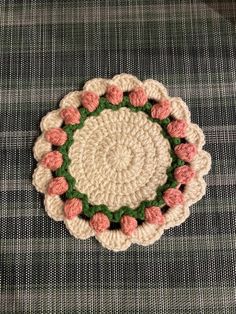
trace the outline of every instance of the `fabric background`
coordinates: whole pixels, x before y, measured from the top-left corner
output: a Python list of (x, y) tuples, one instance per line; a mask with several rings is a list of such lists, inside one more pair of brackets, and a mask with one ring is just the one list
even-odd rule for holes
[[(1, 290), (0, 313), (209, 313), (236, 313), (236, 215), (235, 206), (236, 164), (235, 93), (236, 87), (235, 56), (235, 19), (236, 1), (209, 1), (99, 0), (70, 1), (28, 0), (8, 1), (0, 0), (0, 15), (0, 131), (1, 165), (0, 177), (1, 193), (0, 209), (1, 227), (0, 241), (1, 255)], [(142, 80), (148, 78), (157, 79), (167, 86), (171, 96), (181, 96), (188, 104), (192, 113), (192, 120), (203, 128), (206, 136), (206, 150), (212, 154), (212, 170), (206, 178), (208, 185), (206, 196), (191, 209), (192, 214), (184, 224), (166, 232), (160, 241), (149, 247), (133, 245), (127, 252), (115, 253), (102, 248), (95, 239), (80, 241), (70, 236), (63, 223), (53, 221), (44, 213), (42, 195), (37, 193), (31, 183), (31, 176), (36, 164), (32, 155), (32, 146), (39, 133), (39, 120), (48, 112), (58, 107), (59, 100), (69, 91), (81, 88), (86, 80), (96, 77), (108, 78), (123, 72), (134, 74)]]

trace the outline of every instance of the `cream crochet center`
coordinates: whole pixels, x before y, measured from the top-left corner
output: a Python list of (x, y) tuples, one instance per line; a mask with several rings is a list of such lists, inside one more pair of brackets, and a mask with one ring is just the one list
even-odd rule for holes
[(75, 132), (73, 137), (74, 141), (69, 151), (69, 156), (71, 163), (69, 167), (69, 171), (76, 181), (76, 189), (88, 196), (89, 203), (93, 205), (98, 205), (102, 204), (107, 205), (110, 210), (114, 212), (124, 205), (134, 209), (144, 200), (151, 200), (155, 198), (157, 188), (165, 183), (167, 179), (166, 170), (171, 164), (171, 158), (169, 152), (170, 147), (169, 142), (165, 139), (161, 133), (161, 127), (156, 123), (151, 122), (146, 114), (142, 112), (133, 112), (127, 108), (122, 108), (115, 111), (109, 109), (102, 111), (100, 115), (96, 117), (89, 117), (85, 122), (83, 127)]

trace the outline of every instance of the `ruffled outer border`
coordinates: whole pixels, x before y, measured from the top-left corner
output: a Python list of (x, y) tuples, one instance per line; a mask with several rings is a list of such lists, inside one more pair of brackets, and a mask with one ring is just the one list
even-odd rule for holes
[[(166, 89), (160, 82), (150, 79), (142, 82), (135, 77), (129, 74), (121, 74), (115, 76), (112, 80), (98, 78), (88, 81), (84, 86), (83, 90), (87, 90), (95, 92), (100, 96), (105, 94), (106, 89), (109, 84), (114, 84), (121, 88), (124, 92), (130, 91), (138, 86), (142, 86), (145, 90), (149, 98), (159, 101), (162, 97), (169, 100), (171, 104), (171, 114), (174, 118), (187, 120), (189, 124), (186, 139), (191, 143), (196, 145), (198, 152), (194, 160), (190, 163), (196, 174), (194, 178), (185, 186), (184, 192), (185, 200), (184, 204), (169, 209), (165, 214), (165, 223), (160, 226), (149, 224), (145, 222), (136, 229), (132, 236), (127, 236), (119, 230), (108, 230), (97, 235), (87, 221), (78, 217), (71, 220), (65, 218), (63, 212), (63, 203), (59, 196), (51, 196), (47, 194), (46, 189), (48, 183), (52, 177), (51, 171), (41, 166), (40, 161), (43, 155), (52, 150), (51, 144), (46, 141), (44, 137), (44, 132), (53, 127), (60, 127), (63, 122), (59, 114), (61, 109), (50, 111), (42, 120), (40, 126), (42, 133), (38, 138), (33, 148), (34, 156), (38, 163), (33, 175), (33, 183), (38, 191), (45, 194), (45, 198), (44, 202), (46, 211), (50, 217), (57, 221), (63, 220), (70, 233), (75, 237), (79, 239), (86, 239), (94, 235), (105, 248), (115, 251), (122, 251), (127, 249), (133, 242), (145, 246), (153, 243), (160, 238), (164, 230), (179, 225), (185, 221), (189, 215), (189, 206), (195, 203), (201, 199), (205, 193), (206, 184), (203, 178), (209, 171), (211, 166), (211, 156), (205, 151), (201, 149), (205, 143), (203, 131), (197, 125), (190, 122), (190, 113), (187, 106), (181, 98), (176, 97), (170, 98)], [(60, 108), (64, 108), (70, 106), (79, 107), (81, 103), (80, 99), (82, 91), (74, 91), (66, 95), (60, 102)]]

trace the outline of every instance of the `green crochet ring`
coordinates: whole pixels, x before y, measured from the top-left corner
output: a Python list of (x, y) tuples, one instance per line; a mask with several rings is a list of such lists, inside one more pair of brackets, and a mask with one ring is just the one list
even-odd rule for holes
[[(83, 204), (83, 214), (90, 219), (96, 212), (102, 212), (113, 222), (118, 223), (123, 215), (129, 215), (143, 222), (145, 218), (144, 212), (146, 207), (157, 206), (162, 207), (165, 203), (161, 195), (169, 188), (175, 188), (178, 183), (174, 178), (173, 173), (176, 168), (185, 164), (185, 162), (176, 156), (173, 149), (177, 145), (184, 141), (182, 139), (169, 136), (166, 130), (167, 125), (172, 121), (168, 118), (161, 120), (151, 118), (151, 111), (152, 105), (149, 101), (142, 107), (135, 107), (131, 104), (128, 96), (124, 96), (122, 102), (118, 105), (114, 106), (104, 97), (100, 97), (99, 105), (95, 111), (90, 112), (85, 108), (81, 107), (79, 110), (80, 114), (80, 123), (73, 125), (67, 125), (62, 128), (67, 134), (67, 142), (59, 148), (59, 152), (63, 155), (63, 165), (55, 172), (56, 176), (65, 177), (69, 185), (69, 188), (65, 195), (65, 199), (77, 198), (81, 199)], [(73, 135), (76, 130), (82, 128), (86, 119), (92, 116), (98, 116), (104, 109), (110, 109), (114, 111), (118, 110), (123, 107), (129, 108), (133, 112), (141, 111), (147, 113), (151, 122), (158, 123), (162, 128), (162, 135), (169, 140), (171, 146), (170, 153), (172, 160), (171, 166), (167, 170), (167, 174), (168, 178), (165, 184), (157, 188), (155, 199), (142, 201), (138, 207), (134, 210), (127, 206), (123, 206), (114, 212), (110, 211), (108, 207), (104, 204), (96, 205), (90, 205), (87, 195), (80, 192), (75, 189), (75, 180), (68, 171), (68, 167), (70, 163), (70, 160), (68, 156), (68, 152), (73, 142)]]

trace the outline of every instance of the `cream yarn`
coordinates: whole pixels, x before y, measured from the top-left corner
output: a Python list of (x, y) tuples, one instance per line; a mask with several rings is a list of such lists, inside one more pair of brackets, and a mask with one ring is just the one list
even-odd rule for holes
[(147, 119), (147, 115), (141, 112), (135, 113), (126, 108), (122, 108), (118, 111), (106, 110), (102, 111), (98, 117), (91, 117), (86, 120), (83, 127), (75, 132), (74, 137), (74, 142), (69, 151), (69, 156), (71, 163), (69, 167), (69, 171), (76, 180), (76, 187), (78, 191), (87, 195), (90, 203), (94, 205), (106, 204), (112, 212), (123, 206), (127, 206), (134, 208), (138, 206), (141, 201), (155, 198), (157, 187), (164, 184), (167, 178), (166, 171), (172, 162), (169, 153), (170, 146), (168, 141), (161, 135), (161, 128), (157, 123), (153, 123)]

